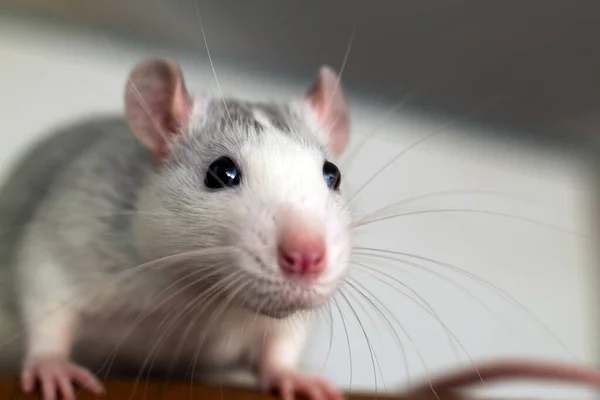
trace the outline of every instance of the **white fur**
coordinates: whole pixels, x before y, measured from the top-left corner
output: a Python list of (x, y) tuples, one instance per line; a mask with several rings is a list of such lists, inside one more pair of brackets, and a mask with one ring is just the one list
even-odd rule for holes
[[(21, 295), (21, 306), (28, 335), (27, 353), (32, 357), (50, 353), (67, 356), (75, 342), (84, 343), (82, 354), (101, 362), (115, 351), (132, 362), (166, 364), (178, 357), (204, 366), (229, 367), (248, 365), (257, 370), (277, 371), (296, 368), (310, 320), (304, 312), (325, 304), (346, 275), (350, 248), (349, 229), (350, 217), (341, 195), (328, 188), (321, 171), (327, 155), (323, 150), (324, 134), (304, 106), (295, 109), (291, 132), (278, 131), (265, 113), (255, 110), (252, 114), (264, 131), (252, 132), (253, 126), (239, 126), (231, 118), (223, 132), (209, 111), (222, 100), (197, 97), (187, 126), (170, 144), (170, 158), (160, 170), (148, 170), (141, 181), (126, 175), (133, 156), (139, 157), (134, 140), (115, 133), (75, 160), (56, 185), (67, 188), (53, 192), (38, 211), (21, 246), (17, 268)], [(323, 231), (327, 252), (325, 272), (312, 284), (299, 284), (282, 275), (276, 260), (279, 227), (288, 206), (301, 213)], [(214, 192), (202, 185), (206, 169), (213, 160), (224, 155), (234, 158), (242, 172), (241, 186)], [(120, 203), (109, 200), (120, 196), (123, 186), (140, 184), (136, 205), (137, 213), (132, 217), (133, 235), (93, 216), (120, 214)], [(125, 280), (126, 273), (136, 271), (136, 263), (184, 255), (192, 252), (198, 255), (166, 262)], [(204, 286), (194, 286), (195, 279), (211, 277), (220, 279), (218, 298)], [(122, 234), (136, 250), (132, 253), (121, 249), (118, 241), (106, 240)], [(62, 311), (48, 312), (54, 306)]]

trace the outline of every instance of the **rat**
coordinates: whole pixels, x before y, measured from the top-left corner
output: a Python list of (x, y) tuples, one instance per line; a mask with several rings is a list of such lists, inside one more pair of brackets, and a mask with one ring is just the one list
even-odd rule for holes
[(223, 370), (224, 382), (234, 369), (247, 370), (262, 389), (289, 400), (300, 394), (313, 399), (341, 399), (339, 392), (321, 377), (298, 371), (298, 363), (315, 309), (325, 306), (344, 280), (348, 270), (351, 245), (349, 208), (340, 187), (341, 175), (335, 163), (349, 141), (349, 109), (336, 71), (327, 66), (320, 67), (313, 85), (303, 96), (283, 102), (261, 102), (189, 93), (180, 65), (170, 58), (144, 59), (131, 70), (125, 89), (123, 115), (91, 118), (58, 130), (36, 146), (13, 169), (0, 192), (0, 230), (4, 243), (1, 258), (10, 273), (13, 305), (25, 332), (20, 380), (23, 391), (30, 392), (39, 386), (43, 400), (75, 399), (76, 386), (100, 395), (105, 387), (84, 358), (116, 356), (122, 363), (145, 367), (178, 363), (193, 366), (192, 372)]
[[(22, 360), (21, 385), (29, 393), (38, 383), (44, 400), (74, 399), (76, 385), (98, 394), (105, 388), (89, 366), (112, 357), (134, 369), (156, 367), (176, 363), (193, 365), (199, 376), (215, 374), (221, 382), (239, 383), (238, 368), (248, 372), (265, 391), (277, 391), (281, 398), (288, 400), (299, 394), (312, 399), (340, 399), (340, 393), (322, 378), (296, 370), (313, 311), (325, 305), (344, 280), (349, 268), (351, 215), (340, 187), (341, 175), (334, 163), (347, 146), (349, 135), (349, 111), (336, 72), (323, 66), (304, 97), (284, 103), (262, 103), (188, 93), (180, 67), (171, 59), (149, 59), (134, 67), (126, 83), (124, 116), (97, 117), (62, 128), (33, 148), (13, 169), (0, 191), (0, 252), (2, 293), (6, 293), (8, 310), (18, 316), (25, 332), (25, 349)], [(600, 388), (600, 372), (582, 367), (526, 361), (509, 360), (457, 369), (413, 389), (410, 394), (441, 393), (486, 380), (516, 377), (586, 383)]]

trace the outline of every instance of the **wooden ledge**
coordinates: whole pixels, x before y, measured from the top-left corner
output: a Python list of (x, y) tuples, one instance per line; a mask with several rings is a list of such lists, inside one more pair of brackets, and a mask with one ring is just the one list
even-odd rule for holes
[[(107, 391), (106, 395), (98, 397), (81, 392), (77, 400), (96, 400), (100, 399), (117, 400), (190, 400), (194, 399), (211, 400), (273, 400), (273, 397), (260, 394), (250, 389), (230, 388), (198, 384), (194, 385), (183, 383), (165, 383), (153, 381), (142, 381), (136, 385), (134, 381), (108, 380), (105, 383)], [(11, 377), (0, 377), (0, 400), (38, 400), (39, 396), (23, 394), (20, 389), (18, 380)], [(433, 396), (415, 398), (397, 397), (389, 395), (383, 395), (351, 393), (345, 397), (350, 400), (460, 400), (455, 397), (441, 396), (437, 398)]]

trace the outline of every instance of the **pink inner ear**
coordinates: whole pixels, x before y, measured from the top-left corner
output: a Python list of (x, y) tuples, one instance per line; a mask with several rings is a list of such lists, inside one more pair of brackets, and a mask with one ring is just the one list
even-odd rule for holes
[(173, 98), (172, 109), (173, 121), (177, 126), (172, 127), (173, 131), (179, 127), (185, 126), (188, 124), (192, 106), (191, 101), (184, 84), (182, 78), (175, 87)]
[(323, 129), (328, 135), (328, 147), (332, 154), (337, 157), (341, 154), (347, 145), (349, 132), (349, 126), (348, 111), (342, 87), (338, 80), (338, 76), (331, 67), (324, 66), (320, 70), (316, 80), (312, 87), (306, 95), (307, 102), (317, 116)]
[(175, 62), (168, 59), (155, 59), (143, 62), (137, 65), (130, 75), (125, 95), (126, 116), (131, 130), (147, 148), (151, 150), (160, 161), (165, 155), (169, 136), (178, 133), (180, 128), (188, 124), (192, 105), (184, 83), (181, 71)]

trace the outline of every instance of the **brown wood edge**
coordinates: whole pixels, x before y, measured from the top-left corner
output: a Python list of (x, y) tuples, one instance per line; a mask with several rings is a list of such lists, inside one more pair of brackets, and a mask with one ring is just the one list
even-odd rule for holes
[[(214, 385), (173, 382), (145, 381), (138, 382), (127, 380), (110, 379), (105, 381), (106, 395), (96, 396), (83, 392), (79, 393), (78, 400), (97, 400), (101, 399), (116, 400), (186, 400), (195, 399), (242, 400), (273, 400), (274, 397), (265, 395), (249, 388), (222, 387)], [(447, 395), (412, 397), (394, 396), (389, 394), (357, 393), (346, 393), (345, 398), (349, 400), (465, 400), (467, 398)], [(21, 391), (18, 380), (12, 376), (0, 376), (0, 400), (39, 400), (36, 394), (26, 394)]]

